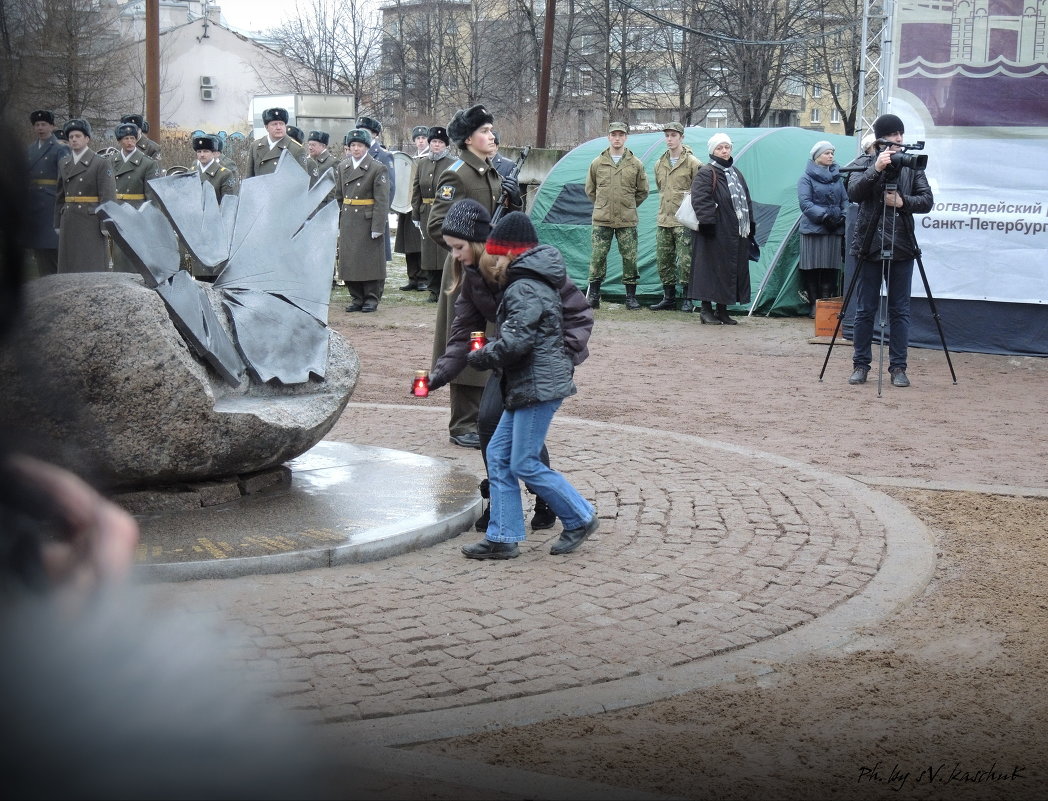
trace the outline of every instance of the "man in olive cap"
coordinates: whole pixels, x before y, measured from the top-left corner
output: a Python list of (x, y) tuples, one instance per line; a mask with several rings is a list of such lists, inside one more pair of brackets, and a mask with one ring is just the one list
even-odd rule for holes
[(28, 211), (29, 229), (27, 233), (27, 246), (31, 250), (38, 277), (58, 273), (58, 237), (54, 229), (54, 212), (58, 181), (58, 169), (60, 160), (70, 152), (68, 146), (59, 141), (55, 135), (54, 114), (48, 110), (34, 110), (29, 117), (36, 140), (28, 146), (27, 155), (31, 185)]
[(90, 149), (91, 126), (85, 119), (74, 119), (67, 122), (64, 127), (71, 152), (61, 159), (54, 213), (54, 226), (59, 232), (58, 273), (109, 271), (107, 240), (95, 211), (100, 204), (115, 200), (116, 190), (111, 161)]
[(593, 205), (592, 220), (592, 252), (588, 278), (589, 282), (587, 296), (592, 308), (599, 308), (601, 286), (606, 276), (607, 258), (613, 238), (617, 240), (622, 262), (622, 279), (626, 294), (625, 306), (628, 311), (642, 308), (636, 298), (636, 288), (639, 280), (638, 261), (638, 217), (637, 208), (649, 195), (649, 185), (643, 164), (626, 146), (628, 128), (624, 122), (611, 122), (608, 131), (609, 147), (594, 159), (589, 168), (585, 188), (586, 193)]
[[(419, 228), (412, 218), (411, 209), (405, 212), (398, 212), (396, 236), (392, 252), (405, 254), (408, 283), (401, 287), (401, 291), (424, 291), (428, 289), (428, 277), (421, 268), (422, 254), (422, 240)], [(419, 162), (429, 150), (427, 126), (417, 126), (412, 129), (412, 140), (416, 150), (412, 167), (409, 186), (413, 187)]]
[(690, 197), (691, 185), (701, 163), (688, 146), (683, 143), (684, 127), (680, 122), (669, 122), (663, 128), (667, 149), (656, 162), (654, 171), (659, 198), (656, 234), (656, 261), (663, 290), (663, 299), (649, 307), (653, 310), (676, 310), (677, 283), (682, 284), (683, 311), (692, 311), (692, 305), (687, 296), (687, 284), (690, 279), (691, 263), (691, 231), (676, 218), (676, 212), (685, 196)]
[(263, 111), (262, 120), (267, 132), (266, 136), (255, 142), (250, 148), (248, 162), (247, 177), (270, 174), (275, 172), (280, 158), (285, 152), (305, 170), (305, 153), (301, 145), (288, 135), (287, 128), (289, 117), (287, 109), (275, 107)]

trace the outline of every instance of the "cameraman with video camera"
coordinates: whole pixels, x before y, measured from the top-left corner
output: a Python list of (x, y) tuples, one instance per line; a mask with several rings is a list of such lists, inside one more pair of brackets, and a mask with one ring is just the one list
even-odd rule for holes
[(906, 147), (924, 147), (903, 145), (904, 124), (898, 116), (886, 113), (875, 119), (873, 152), (860, 156), (845, 169), (852, 174), (848, 183), (848, 199), (860, 205), (849, 252), (856, 257), (858, 274), (853, 332), (853, 372), (848, 380), (849, 384), (865, 384), (872, 360), (871, 347), (875, 314), (879, 308), (881, 282), (885, 282), (889, 327), (889, 371), (893, 387), (910, 386), (906, 373), (909, 332), (911, 283), (915, 259), (919, 252), (911, 215), (930, 212), (933, 205), (932, 191), (923, 170), (926, 157), (904, 153)]

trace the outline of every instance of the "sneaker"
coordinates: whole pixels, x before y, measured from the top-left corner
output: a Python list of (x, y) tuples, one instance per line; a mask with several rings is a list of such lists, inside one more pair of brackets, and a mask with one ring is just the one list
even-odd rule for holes
[(861, 366), (856, 366), (848, 381), (849, 384), (853, 385), (866, 383), (868, 373), (870, 368)]
[(479, 542), (461, 548), (462, 553), (468, 558), (475, 559), (483, 559), (502, 560), (516, 558), (520, 553), (518, 545), (514, 543), (495, 542), (486, 539)]
[(897, 387), (910, 387), (910, 382), (906, 374), (905, 369), (901, 368), (894, 368), (889, 371), (891, 376), (891, 385)]

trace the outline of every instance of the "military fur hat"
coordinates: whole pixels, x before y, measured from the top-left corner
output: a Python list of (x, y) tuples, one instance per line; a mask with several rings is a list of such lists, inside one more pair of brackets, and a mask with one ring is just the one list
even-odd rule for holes
[(224, 141), (222, 137), (215, 134), (209, 134), (213, 139), (216, 146), (215, 149), (217, 152), (221, 152), (224, 147)]
[(370, 149), (371, 141), (371, 136), (369, 132), (362, 128), (357, 128), (348, 132), (344, 138), (344, 144), (348, 145), (354, 142), (360, 142)]
[(417, 137), (423, 136), (427, 136), (430, 129), (428, 126), (417, 126), (412, 129), (411, 137), (413, 141)]
[(48, 110), (36, 110), (30, 113), (30, 122), (34, 124), (41, 121), (46, 122), (51, 125), (55, 124), (54, 114)]
[(457, 111), (453, 118), (446, 128), (450, 139), (460, 148), (465, 148), (465, 142), (477, 129), (486, 124), (494, 124), (494, 117), (481, 105), (476, 105), (468, 109)]
[(144, 119), (141, 114), (126, 114), (122, 116), (120, 122), (123, 123), (128, 123), (136, 125), (141, 130), (144, 126)]
[(273, 108), (265, 109), (262, 113), (262, 119), (264, 126), (273, 121), (280, 121), (288, 124), (289, 118), (288, 112), (285, 108), (275, 107)]
[(322, 131), (314, 130), (309, 133), (307, 141), (315, 141), (327, 146), (329, 143), (329, 133)]
[(433, 126), (428, 129), (427, 137), (427, 141), (439, 140), (444, 142), (446, 145), (450, 145), (450, 139), (447, 131), (445, 128), (438, 126)]
[(73, 131), (79, 131), (89, 138), (91, 137), (91, 126), (85, 119), (72, 119), (67, 121), (63, 127), (66, 138)]
[(148, 134), (150, 129), (148, 120), (143, 119), (141, 127), (142, 134)]
[(208, 134), (193, 137), (192, 142), (192, 147), (194, 151), (206, 150), (213, 151), (221, 151), (221, 145), (218, 137)]
[(124, 123), (117, 126), (114, 131), (114, 136), (118, 141), (127, 136), (133, 136), (137, 138), (139, 134), (139, 128), (135, 125), (131, 123)]
[(302, 145), (304, 138), (304, 132), (296, 126), (290, 125), (287, 128), (287, 135)]
[(377, 135), (381, 134), (382, 130), (382, 126), (380, 122), (372, 117), (363, 116), (358, 118), (356, 123), (357, 128), (361, 128), (371, 132), (372, 134)]

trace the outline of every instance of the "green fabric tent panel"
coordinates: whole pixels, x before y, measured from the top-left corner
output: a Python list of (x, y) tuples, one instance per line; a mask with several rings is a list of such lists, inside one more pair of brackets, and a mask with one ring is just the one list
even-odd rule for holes
[[(808, 309), (797, 293), (800, 283), (796, 273), (799, 251), (797, 181), (803, 172), (812, 146), (823, 138), (835, 144), (841, 165), (851, 160), (858, 148), (853, 138), (794, 128), (711, 129), (686, 127), (684, 141), (704, 163), (709, 159), (705, 146), (712, 133), (725, 132), (732, 138), (736, 163), (746, 178), (757, 210), (758, 238), (763, 250), (760, 261), (750, 263), (752, 295), (757, 301), (753, 313), (796, 315)], [(537, 192), (530, 212), (542, 242), (556, 246), (564, 254), (570, 278), (581, 288), (586, 287), (591, 251), (590, 203), (583, 190), (590, 163), (609, 145), (605, 136), (579, 145), (558, 161)], [(654, 298), (662, 294), (655, 259), (655, 234), (659, 197), (655, 188), (654, 165), (665, 150), (664, 134), (656, 132), (630, 135), (626, 146), (642, 161), (647, 171), (651, 193), (638, 210), (639, 272), (638, 295)], [(602, 294), (613, 299), (624, 297), (621, 259), (613, 243)], [(765, 282), (759, 298), (756, 291)]]

